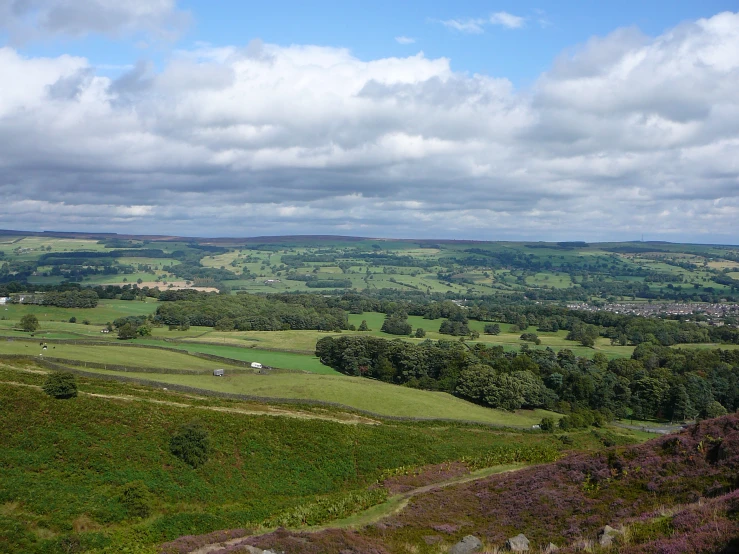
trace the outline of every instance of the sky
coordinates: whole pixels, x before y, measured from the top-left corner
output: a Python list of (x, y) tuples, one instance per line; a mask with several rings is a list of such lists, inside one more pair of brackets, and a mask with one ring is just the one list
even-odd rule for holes
[(401, 238), (500, 240), (655, 240), (739, 244), (739, 2), (671, 0), (589, 2), (400, 1), (74, 0), (0, 0), (0, 229), (240, 237), (267, 235), (322, 234)]

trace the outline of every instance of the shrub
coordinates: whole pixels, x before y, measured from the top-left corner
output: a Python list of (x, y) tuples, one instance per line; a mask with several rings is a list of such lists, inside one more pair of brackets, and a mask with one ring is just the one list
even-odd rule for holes
[(540, 429), (545, 432), (553, 432), (555, 428), (555, 423), (553, 417), (543, 417), (540, 423)]
[(32, 332), (36, 331), (39, 327), (39, 323), (38, 319), (35, 315), (31, 314), (26, 314), (21, 318), (20, 323), (20, 328), (24, 331), (28, 332)]
[(180, 427), (176, 434), (171, 437), (170, 444), (170, 450), (172, 454), (194, 468), (201, 466), (207, 461), (210, 448), (210, 439), (208, 431), (201, 426), (198, 422), (192, 421)]
[(77, 320), (75, 316), (73, 316), (69, 319), (69, 323), (76, 323)]
[(722, 416), (727, 414), (727, 410), (720, 403), (716, 401), (711, 401), (705, 408), (701, 414), (702, 418), (710, 419)]
[(119, 500), (125, 507), (128, 513), (129, 517), (134, 517), (147, 518), (151, 513), (151, 495), (145, 484), (140, 480), (127, 483), (121, 487), (120, 491)]
[(71, 373), (67, 372), (54, 372), (49, 375), (42, 387), (46, 394), (58, 399), (69, 399), (77, 396), (78, 392), (75, 376)]
[(417, 338), (424, 338), (426, 335), (426, 333), (424, 329), (419, 327), (419, 328), (416, 329), (415, 336)]
[(536, 333), (523, 333), (520, 337), (521, 340), (535, 343), (536, 345), (540, 345), (541, 341)]

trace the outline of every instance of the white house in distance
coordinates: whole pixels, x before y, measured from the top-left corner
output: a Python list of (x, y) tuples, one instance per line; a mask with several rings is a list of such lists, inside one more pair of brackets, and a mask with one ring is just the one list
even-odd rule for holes
[(262, 369), (262, 364), (257, 362), (252, 362), (251, 365), (252, 368), (258, 369)]

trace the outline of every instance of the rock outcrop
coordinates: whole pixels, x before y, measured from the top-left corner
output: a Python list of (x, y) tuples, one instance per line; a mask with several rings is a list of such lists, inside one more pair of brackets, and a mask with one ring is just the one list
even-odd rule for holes
[(470, 554), (482, 551), (482, 542), (477, 537), (470, 535), (466, 536), (449, 550), (449, 554)]
[(609, 547), (613, 545), (616, 540), (624, 535), (624, 531), (622, 530), (616, 529), (608, 525), (607, 525), (598, 533), (598, 544), (602, 547)]
[(516, 536), (508, 539), (505, 545), (505, 549), (512, 552), (525, 552), (529, 551), (530, 546), (527, 538), (524, 534), (520, 534)]

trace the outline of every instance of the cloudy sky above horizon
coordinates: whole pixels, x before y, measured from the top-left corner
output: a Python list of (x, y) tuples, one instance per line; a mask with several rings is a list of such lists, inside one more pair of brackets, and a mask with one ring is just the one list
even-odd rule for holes
[(10, 229), (225, 236), (328, 234), (386, 237), (518, 240), (659, 240), (739, 244), (739, 13), (731, 13), (732, 2), (613, 2), (611, 8), (588, 2), (387, 2), (329, 1), (221, 2), (162, 0), (0, 0), (0, 228)]

